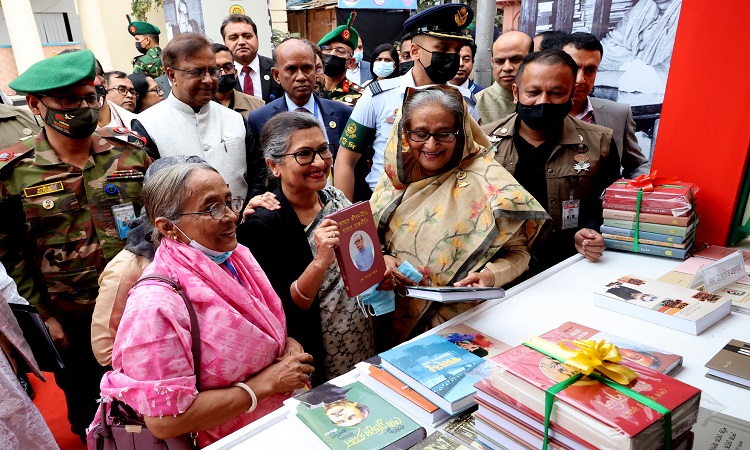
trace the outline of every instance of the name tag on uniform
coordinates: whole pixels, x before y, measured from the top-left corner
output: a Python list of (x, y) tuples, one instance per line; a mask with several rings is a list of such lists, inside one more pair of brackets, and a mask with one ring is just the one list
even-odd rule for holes
[(119, 237), (121, 239), (125, 239), (126, 235), (130, 228), (127, 223), (135, 218), (134, 206), (132, 202), (112, 206), (112, 211), (115, 221), (115, 225), (118, 231)]
[(580, 200), (576, 199), (570, 199), (572, 200), (562, 201), (562, 214), (563, 224), (562, 229), (577, 228), (579, 220)]
[(64, 189), (62, 182), (56, 182), (39, 186), (24, 188), (23, 191), (25, 197), (27, 198), (44, 195), (61, 191), (65, 190)]
[(390, 124), (394, 124), (395, 120), (395, 116), (391, 116), (386, 118), (386, 123)]

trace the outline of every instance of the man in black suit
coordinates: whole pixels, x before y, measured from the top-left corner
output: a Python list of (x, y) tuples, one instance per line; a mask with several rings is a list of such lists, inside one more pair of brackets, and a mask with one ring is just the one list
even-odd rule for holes
[(327, 140), (335, 151), (343, 129), (350, 116), (352, 108), (342, 103), (320, 98), (313, 94), (316, 73), (315, 64), (315, 55), (309, 42), (296, 38), (290, 38), (281, 43), (275, 51), (275, 65), (272, 71), (273, 79), (283, 87), (283, 95), (261, 108), (250, 113), (247, 122), (246, 147), (247, 155), (249, 192), (246, 198), (250, 198), (266, 191), (265, 183), (266, 165), (259, 142), (262, 129), (266, 122), (276, 114), (287, 111), (304, 111), (315, 115), (326, 133)]
[(231, 51), (234, 56), (236, 71), (238, 75), (238, 83), (235, 89), (249, 95), (262, 98), (267, 104), (283, 96), (283, 89), (274, 79), (271, 73), (273, 62), (270, 58), (258, 55), (258, 46), (257, 27), (250, 17), (242, 14), (231, 14), (223, 20), (220, 31), (225, 44)]

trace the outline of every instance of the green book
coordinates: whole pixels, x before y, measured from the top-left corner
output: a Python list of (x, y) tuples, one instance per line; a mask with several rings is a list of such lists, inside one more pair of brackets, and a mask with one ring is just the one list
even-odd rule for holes
[(398, 449), (411, 448), (426, 437), (426, 430), (405, 414), (351, 376), (345, 375), (336, 379), (336, 383), (328, 382), (285, 402), (296, 415), (300, 422), (316, 435), (323, 444), (333, 450)]
[[(669, 225), (639, 222), (639, 230), (642, 231), (666, 235), (684, 237), (690, 234), (692, 231), (694, 224), (690, 224), (684, 227)], [(603, 219), (603, 225), (611, 227), (621, 228), (631, 230), (635, 229), (635, 222), (631, 221), (616, 219)]]

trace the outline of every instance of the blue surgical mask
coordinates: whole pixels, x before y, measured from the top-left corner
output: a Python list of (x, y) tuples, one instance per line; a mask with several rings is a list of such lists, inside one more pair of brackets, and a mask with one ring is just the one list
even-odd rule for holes
[(363, 57), (363, 51), (355, 51), (353, 54), (353, 56), (357, 64), (358, 64), (362, 61)]
[(390, 76), (394, 72), (395, 68), (395, 63), (386, 61), (375, 61), (373, 67), (373, 72), (376, 76), (384, 78)]
[(175, 224), (173, 223), (176, 229), (180, 231), (186, 238), (190, 240), (189, 245), (191, 247), (197, 249), (214, 262), (218, 264), (224, 263), (231, 255), (233, 251), (221, 252), (210, 249), (204, 246), (191, 238), (185, 233)]
[[(378, 285), (369, 289), (359, 296), (358, 302), (364, 313), (374, 316), (378, 316), (395, 311), (395, 295), (393, 291), (377, 290)], [(424, 276), (415, 269), (409, 262), (405, 261), (398, 267), (399, 271), (418, 284)]]

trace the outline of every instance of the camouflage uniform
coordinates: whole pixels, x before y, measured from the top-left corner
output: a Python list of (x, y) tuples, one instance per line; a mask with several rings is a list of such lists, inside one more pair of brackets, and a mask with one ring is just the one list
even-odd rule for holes
[(10, 106), (4, 104), (0, 104), (0, 149), (17, 143), (22, 139), (29, 137), (38, 133), (39, 128), (30, 112), (22, 109)]
[(345, 77), (337, 86), (333, 91), (327, 91), (323, 87), (320, 94), (321, 98), (325, 98), (331, 100), (338, 101), (347, 105), (353, 107), (361, 96), (362, 96), (363, 88), (347, 79)]
[(157, 47), (152, 47), (143, 55), (137, 56), (130, 62), (133, 66), (133, 73), (137, 73), (142, 72), (146, 75), (155, 78), (165, 74), (165, 71), (162, 65), (161, 54), (161, 48)]
[[(142, 175), (150, 164), (150, 159), (142, 147), (120, 141), (112, 129), (104, 128), (94, 134), (89, 158), (83, 170), (61, 161), (46, 139), (45, 132), (0, 151), (0, 237), (0, 258), (17, 285), (20, 294), (38, 308), (44, 319), (52, 316), (62, 324), (70, 347), (59, 350), (67, 369), (56, 374), (56, 382), (65, 391), (69, 418), (74, 433), (81, 434), (93, 418), (99, 391), (98, 384), (104, 368), (98, 365), (91, 350), (90, 325), (94, 304), (98, 291), (98, 278), (108, 262), (124, 247), (125, 239), (120, 239), (113, 216), (112, 206), (131, 201), (136, 212), (141, 210)], [(107, 180), (115, 171), (133, 170), (126, 178)]]

